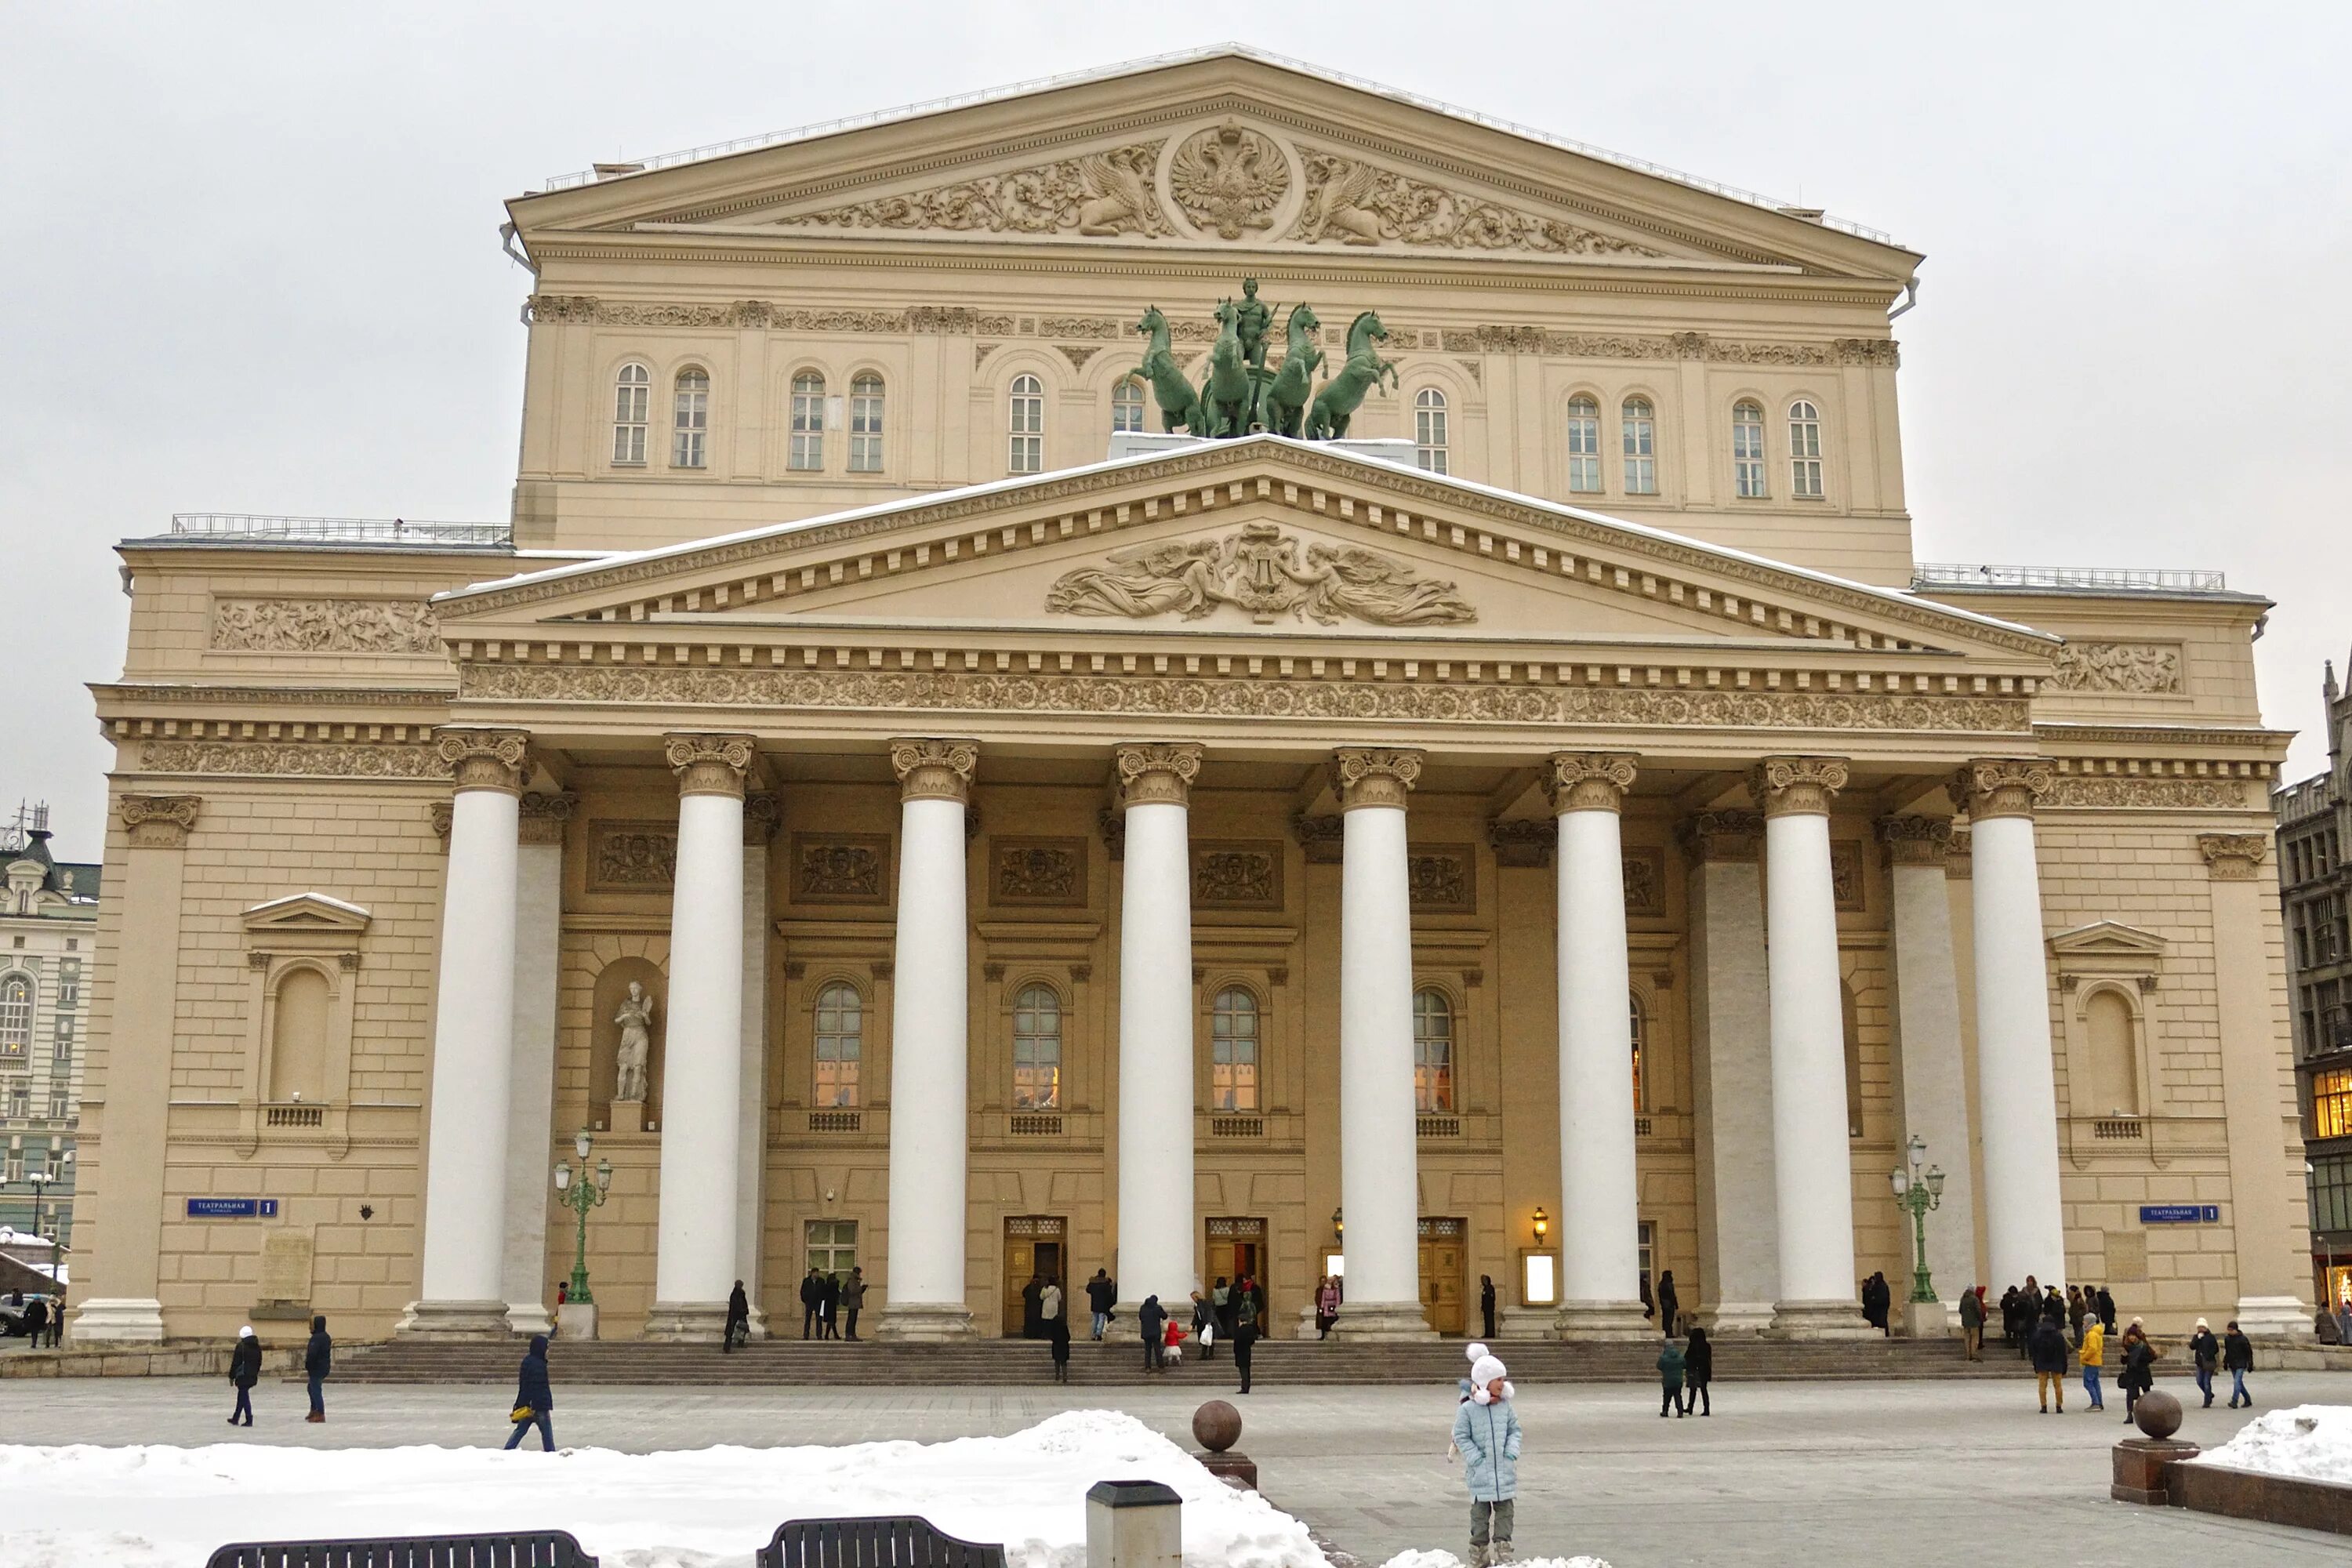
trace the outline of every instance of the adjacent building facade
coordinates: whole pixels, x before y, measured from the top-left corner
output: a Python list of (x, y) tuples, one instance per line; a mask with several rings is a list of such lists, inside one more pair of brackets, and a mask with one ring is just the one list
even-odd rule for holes
[(2278, 868), (2288, 941), (2288, 981), (2305, 1120), (2315, 1289), (2330, 1308), (2352, 1303), (2352, 927), (2347, 927), (2347, 904), (2352, 904), (2352, 872), (2343, 862), (2344, 847), (2352, 841), (2352, 699), (2341, 689), (2331, 664), (2323, 685), (2330, 753), (2326, 772), (2277, 792)]
[[(865, 1268), (886, 1336), (1017, 1332), (1024, 1282), (1110, 1268), (1129, 1300), (1251, 1272), (1286, 1328), (1340, 1274), (1351, 1333), (1464, 1332), (1491, 1276), (1513, 1332), (1626, 1333), (1657, 1275), (1727, 1331), (1850, 1332), (1859, 1279), (1909, 1266), (1886, 1173), (1915, 1133), (1948, 1174), (1928, 1246), (1939, 1293), (2038, 1278), (2108, 1284), (2131, 1312), (2308, 1332), (2299, 1137), (2267, 828), (2284, 736), (2261, 723), (2248, 645), (2267, 602), (2206, 575), (1937, 568), (1915, 562), (1903, 490), (1893, 332), (1920, 258), (1885, 237), (1240, 50), (1216, 50), (714, 156), (609, 167), (511, 203), (513, 251), (535, 270), (520, 468), (507, 526), (193, 519), (121, 547), (134, 589), (126, 669), (96, 695), (115, 745), (81, 1338), (222, 1332), (256, 1307), (333, 1311), (354, 1332), (499, 1332), (541, 1323), (572, 1248), (547, 1170), (583, 1127), (615, 1173), (588, 1239), (604, 1333), (713, 1339), (733, 1279), (780, 1309), (806, 1268)], [(1305, 432), (1192, 440), (1201, 395), (1244, 429), (1306, 399)]]
[(0, 830), (0, 1226), (72, 1245), (77, 1137), (89, 1017), (89, 991), (94, 970), (100, 866), (56, 860), (50, 850), (46, 805), (21, 812), (17, 822)]

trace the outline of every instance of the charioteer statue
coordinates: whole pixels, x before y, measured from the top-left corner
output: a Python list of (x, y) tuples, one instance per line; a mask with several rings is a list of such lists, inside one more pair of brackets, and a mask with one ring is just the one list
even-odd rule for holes
[(1388, 334), (1373, 311), (1361, 312), (1349, 330), (1347, 360), (1309, 399), (1312, 378), (1326, 358), (1318, 342), (1321, 322), (1305, 304), (1293, 307), (1285, 326), (1286, 355), (1279, 367), (1267, 367), (1267, 346), (1277, 308), (1259, 300), (1257, 279), (1244, 279), (1242, 298), (1221, 300), (1214, 312), (1219, 330), (1208, 353), (1202, 382), (1197, 388), (1186, 378), (1172, 353), (1172, 329), (1157, 305), (1149, 309), (1134, 329), (1150, 342), (1138, 373), (1152, 386), (1165, 433), (1181, 429), (1199, 437), (1225, 438), (1263, 431), (1307, 439), (1344, 438), (1353, 415), (1370, 391), (1396, 384), (1397, 367), (1376, 352)]

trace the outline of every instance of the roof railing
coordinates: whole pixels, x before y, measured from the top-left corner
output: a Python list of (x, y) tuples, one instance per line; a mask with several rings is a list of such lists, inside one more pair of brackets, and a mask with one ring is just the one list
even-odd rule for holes
[[(603, 168), (637, 174), (818, 138), (854, 130), (1234, 53), (1622, 167), (1883, 244), (1896, 244), (1889, 234), (1771, 196), (1711, 180), (1527, 125), (1269, 51), (1224, 46), (1172, 52), (1089, 69), (1057, 74), (775, 132), (634, 159)], [(543, 183), (546, 193), (576, 188), (597, 182), (597, 168), (552, 176)]]
[(2021, 565), (1921, 563), (1915, 565), (1913, 588), (1985, 587), (2158, 593), (2219, 594), (2228, 592), (2224, 572), (2193, 569), (2080, 568)]
[(173, 513), (169, 536), (231, 541), (262, 541), (382, 545), (408, 545), (423, 548), (452, 546), (507, 546), (512, 544), (512, 523), (458, 522), (415, 520), (208, 513)]

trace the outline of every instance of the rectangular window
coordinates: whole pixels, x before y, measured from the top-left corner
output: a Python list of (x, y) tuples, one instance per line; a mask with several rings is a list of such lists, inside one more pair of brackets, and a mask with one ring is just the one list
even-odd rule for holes
[(807, 1268), (845, 1280), (857, 1264), (857, 1222), (850, 1220), (813, 1220), (805, 1223)]
[(1735, 409), (1733, 429), (1736, 493), (1741, 499), (1764, 499), (1768, 493), (1763, 412), (1759, 405), (1744, 404)]
[(75, 1040), (75, 1019), (72, 1015), (60, 1012), (54, 1016), (53, 1029), (53, 1059), (59, 1063), (70, 1062)]
[(56, 1005), (59, 1009), (72, 1009), (79, 1005), (79, 992), (81, 972), (80, 960), (68, 958), (59, 961), (58, 989)]
[(1570, 490), (1573, 493), (1601, 493), (1601, 485), (1597, 404), (1592, 399), (1580, 396), (1570, 402), (1567, 439)]
[(803, 376), (795, 381), (790, 400), (787, 468), (793, 471), (820, 471), (824, 468), (823, 444), (825, 397), (822, 378)]
[(850, 426), (850, 471), (856, 473), (879, 473), (883, 467), (883, 384), (878, 377), (860, 377), (853, 383), (849, 406)]
[(1644, 400), (1631, 400), (1622, 409), (1625, 492), (1630, 495), (1657, 495), (1654, 419), (1652, 405)]
[(11, 1083), (9, 1090), (9, 1114), (13, 1117), (21, 1119), (30, 1115), (30, 1091), (29, 1079), (16, 1079)]
[(71, 1110), (69, 1094), (62, 1089), (52, 1089), (49, 1104), (49, 1119), (54, 1121), (65, 1121), (70, 1120)]
[(687, 372), (677, 377), (675, 395), (673, 466), (682, 468), (701, 468), (705, 467), (709, 379), (701, 372)]
[(2352, 1136), (2352, 1069), (2335, 1069), (2312, 1075), (2312, 1107), (2309, 1136), (2315, 1139)]
[(2310, 1191), (2312, 1228), (2316, 1231), (2352, 1231), (2352, 1154), (2318, 1156), (2311, 1161)]
[(1824, 497), (1820, 416), (1811, 403), (1801, 401), (1791, 405), (1789, 426), (1792, 495), (1801, 499), (1821, 499)]

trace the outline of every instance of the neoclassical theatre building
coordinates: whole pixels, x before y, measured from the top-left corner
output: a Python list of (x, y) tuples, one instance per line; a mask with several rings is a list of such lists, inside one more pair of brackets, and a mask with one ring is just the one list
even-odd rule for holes
[(2286, 736), (2262, 724), (2249, 650), (2267, 602), (2202, 574), (1922, 565), (1906, 504), (1894, 331), (1922, 258), (1871, 231), (1271, 57), (1227, 47), (562, 179), (510, 204), (509, 250), (532, 269), (520, 466), (508, 524), (192, 517), (120, 547), (133, 599), (124, 672), (94, 692), (114, 761), (82, 1159), (75, 1335), (151, 1342), (322, 1310), (348, 1335), (501, 1332), (544, 1324), (576, 1242), (550, 1176), (584, 1129), (612, 1176), (585, 1238), (604, 1337), (715, 1338), (731, 1283), (789, 1316), (806, 1269), (866, 1272), (869, 1326), (906, 1340), (1019, 1332), (1026, 1282), (1111, 1270), (1129, 1301), (1253, 1274), (1279, 1332), (1297, 1332), (1319, 1277), (1345, 1276), (1344, 1333), (1464, 1332), (1491, 1277), (1510, 1333), (1623, 1333), (1669, 1269), (1684, 1307), (1730, 1332), (1850, 1333), (1871, 1272), (1909, 1295), (1911, 1226), (1889, 1180), (1916, 1136), (1941, 1184), (1924, 1226), (1936, 1294), (2038, 1279), (2110, 1286), (2126, 1312), (2307, 1333), (2307, 1242), (2267, 802)]

